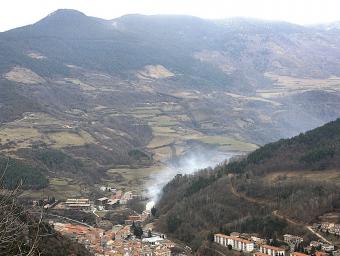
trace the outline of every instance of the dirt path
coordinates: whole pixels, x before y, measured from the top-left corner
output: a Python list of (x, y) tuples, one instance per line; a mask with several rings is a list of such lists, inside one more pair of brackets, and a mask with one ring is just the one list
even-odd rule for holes
[(77, 223), (77, 224), (85, 226), (89, 228), (94, 228), (94, 227), (90, 225), (83, 222), (78, 221), (64, 216), (54, 214), (46, 213), (47, 216), (50, 216), (59, 218), (70, 221), (71, 222)]
[(264, 205), (270, 205), (271, 203), (271, 202), (264, 200), (259, 199), (257, 198), (253, 198), (248, 196), (243, 193), (237, 192), (232, 182), (231, 183), (230, 190), (232, 194), (241, 199), (243, 199), (249, 202)]
[(272, 213), (272, 215), (278, 218), (286, 220), (289, 223), (295, 225), (302, 225), (306, 227), (308, 227), (303, 223), (299, 222), (288, 217), (279, 213), (278, 210), (274, 210)]

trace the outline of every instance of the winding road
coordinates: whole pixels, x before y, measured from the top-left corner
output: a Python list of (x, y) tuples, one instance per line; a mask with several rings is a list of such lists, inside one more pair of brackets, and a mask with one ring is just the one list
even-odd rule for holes
[[(318, 237), (325, 242), (329, 244), (333, 244), (323, 236), (314, 230), (313, 231), (312, 227), (304, 223), (291, 219), (291, 218), (280, 213), (279, 212), (278, 210), (274, 210), (272, 213), (272, 215), (276, 217), (284, 220), (291, 224), (296, 225), (301, 225), (305, 227), (306, 229)], [(269, 205), (272, 204), (268, 201), (255, 198), (250, 198), (252, 197), (247, 196), (242, 193), (237, 192), (232, 182), (231, 181), (230, 189), (231, 193), (237, 197), (241, 199), (243, 199), (249, 202), (264, 205)]]

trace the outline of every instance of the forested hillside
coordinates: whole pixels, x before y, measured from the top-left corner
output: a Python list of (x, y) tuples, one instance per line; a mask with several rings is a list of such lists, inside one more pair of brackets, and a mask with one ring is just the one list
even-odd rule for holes
[(340, 192), (339, 188), (340, 168), (340, 118), (323, 126), (292, 138), (268, 144), (240, 159), (234, 159), (230, 163), (220, 165), (213, 169), (203, 170), (193, 175), (177, 176), (163, 189), (163, 195), (157, 206), (160, 214), (158, 225), (160, 229), (191, 244), (194, 248), (198, 248), (202, 240), (206, 239), (210, 232), (223, 231), (256, 232), (267, 238), (282, 234), (290, 229), (307, 234), (309, 232), (296, 229), (296, 225), (308, 224), (323, 214), (340, 208)]

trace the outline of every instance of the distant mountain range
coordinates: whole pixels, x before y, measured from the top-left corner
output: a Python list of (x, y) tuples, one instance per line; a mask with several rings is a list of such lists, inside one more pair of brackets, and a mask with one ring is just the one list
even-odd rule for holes
[[(292, 136), (335, 119), (340, 116), (340, 31), (333, 26), (301, 26), (284, 22), (273, 22), (241, 18), (222, 20), (207, 20), (195, 17), (175, 15), (156, 15), (150, 16), (133, 14), (110, 20), (89, 17), (79, 11), (62, 9), (55, 12), (34, 24), (0, 33), (0, 120), (2, 124), (0, 132), (2, 153), (30, 157), (40, 151), (28, 152), (32, 146), (51, 148), (65, 152), (78, 160), (90, 162), (90, 169), (103, 171), (120, 165), (129, 166), (151, 165), (158, 161), (167, 161), (187, 153), (198, 145), (226, 152), (242, 152), (252, 150), (258, 146), (282, 137)], [(56, 174), (48, 168), (51, 176)]]
[(71, 72), (64, 64), (76, 65), (84, 68), (125, 75), (138, 70), (149, 64), (161, 64), (173, 72), (190, 77), (193, 83), (203, 80), (211, 85), (241, 91), (240, 84), (253, 92), (255, 88), (264, 88), (273, 82), (264, 75), (267, 72), (283, 75), (322, 78), (339, 75), (339, 50), (337, 46), (340, 31), (327, 29), (330, 25), (324, 25), (325, 30), (316, 29), (324, 26), (308, 27), (282, 22), (267, 22), (259, 20), (239, 18), (225, 20), (213, 21), (187, 16), (161, 16), (128, 15), (112, 20), (105, 20), (86, 16), (82, 13), (74, 10), (58, 10), (35, 24), (1, 33), (1, 69), (5, 70), (15, 65), (33, 65), (26, 52), (36, 51), (46, 56), (46, 60), (36, 63), (32, 70), (39, 74), (51, 76)]

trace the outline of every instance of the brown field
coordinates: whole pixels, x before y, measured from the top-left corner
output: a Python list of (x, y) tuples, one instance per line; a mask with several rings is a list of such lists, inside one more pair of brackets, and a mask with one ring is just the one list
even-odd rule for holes
[(311, 90), (317, 90), (332, 91), (332, 92), (336, 91), (340, 91), (340, 77), (331, 76), (331, 77), (324, 79), (301, 78), (286, 76), (282, 76), (271, 73), (266, 73), (265, 76), (272, 80), (276, 86), (276, 88), (268, 90), (257, 90), (257, 96), (267, 99), (294, 94), (299, 92), (303, 92)]
[(107, 184), (114, 187), (118, 189), (126, 190), (130, 190), (142, 193), (145, 189), (145, 184), (150, 180), (152, 175), (158, 172), (164, 168), (162, 165), (155, 165), (155, 166), (143, 168), (127, 168), (111, 169), (106, 172), (112, 178), (107, 180), (103, 179), (103, 184)]
[(319, 181), (326, 180), (331, 181), (339, 185), (340, 185), (340, 170), (324, 170), (320, 171), (299, 171), (277, 172), (271, 173), (267, 175), (266, 175), (265, 179), (266, 181), (271, 183), (283, 178), (290, 180), (305, 179), (306, 179), (314, 181)]
[(67, 198), (71, 198), (83, 196), (87, 195), (89, 193), (88, 186), (79, 183), (74, 180), (66, 178), (52, 178), (48, 180), (50, 183), (48, 187), (44, 189), (38, 190), (28, 190), (24, 191), (21, 195), (23, 197), (36, 198), (34, 199), (41, 198), (52, 197), (52, 196), (59, 200), (66, 200)]
[(26, 68), (18, 67), (14, 67), (14, 68), (4, 75), (4, 77), (8, 80), (24, 84), (40, 84), (45, 82), (45, 79), (41, 77), (37, 74), (35, 73), (31, 70)]

